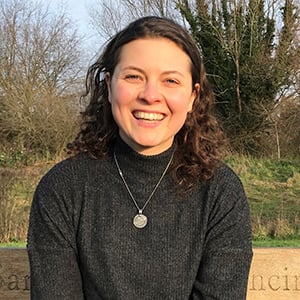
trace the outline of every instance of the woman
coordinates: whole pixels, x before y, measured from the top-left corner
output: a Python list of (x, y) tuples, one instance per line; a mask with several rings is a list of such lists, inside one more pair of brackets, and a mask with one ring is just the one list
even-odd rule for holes
[(37, 187), (32, 205), (28, 237), (28, 249), (31, 271), (31, 299), (131, 299), (221, 299), (240, 300), (245, 299), (248, 274), (252, 256), (249, 208), (241, 182), (230, 168), (219, 161), (223, 139), (222, 132), (213, 114), (214, 100), (197, 47), (189, 34), (171, 20), (157, 17), (145, 17), (133, 22), (111, 39), (97, 61), (88, 70), (86, 86), (90, 102), (83, 114), (81, 129), (76, 139), (68, 147), (71, 157), (61, 162), (46, 174)]

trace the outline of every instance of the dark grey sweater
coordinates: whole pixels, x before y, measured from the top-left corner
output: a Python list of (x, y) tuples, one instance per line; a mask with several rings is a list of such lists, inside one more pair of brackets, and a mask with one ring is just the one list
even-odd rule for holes
[[(148, 224), (144, 229), (138, 229), (133, 226), (132, 220), (137, 211), (120, 177), (112, 156), (98, 160), (82, 154), (75, 158), (68, 159), (58, 164), (44, 176), (37, 187), (32, 205), (28, 236), (28, 248), (31, 272), (31, 299), (38, 300), (117, 299), (134, 300), (175, 300), (202, 299), (243, 300), (246, 296), (247, 280), (252, 254), (249, 209), (242, 185), (231, 169), (224, 165), (217, 170), (212, 180), (207, 184), (198, 184), (189, 192), (179, 195), (170, 174), (166, 175), (144, 211), (148, 218)], [(171, 155), (172, 149), (156, 156), (144, 156), (132, 151), (124, 142), (118, 141), (116, 151), (118, 160), (127, 182), (140, 207), (144, 204), (166, 166)]]

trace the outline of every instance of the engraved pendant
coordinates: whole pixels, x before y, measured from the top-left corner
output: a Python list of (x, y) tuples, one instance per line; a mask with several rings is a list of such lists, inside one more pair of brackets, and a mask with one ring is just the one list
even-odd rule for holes
[(147, 224), (147, 217), (143, 214), (140, 212), (134, 217), (133, 222), (134, 226), (137, 228), (144, 228)]

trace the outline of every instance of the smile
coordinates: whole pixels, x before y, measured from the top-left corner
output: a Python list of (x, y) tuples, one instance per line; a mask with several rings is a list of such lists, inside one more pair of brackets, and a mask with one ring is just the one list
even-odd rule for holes
[(136, 110), (133, 114), (136, 119), (140, 119), (150, 121), (161, 121), (164, 117), (164, 115), (159, 113), (155, 113), (151, 112), (152, 113), (137, 111)]

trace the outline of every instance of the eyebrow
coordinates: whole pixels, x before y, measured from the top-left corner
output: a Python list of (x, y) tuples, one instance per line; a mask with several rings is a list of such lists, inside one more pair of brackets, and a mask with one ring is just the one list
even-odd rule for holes
[[(124, 68), (123, 67), (122, 72), (124, 71), (131, 70), (137, 71), (145, 75), (145, 74), (144, 70), (139, 68), (139, 67), (132, 66), (128, 66)], [(174, 70), (167, 70), (169, 71), (165, 71), (161, 73), (165, 75), (173, 74), (174, 74), (174, 73), (179, 75), (184, 78), (185, 76), (180, 71)]]

